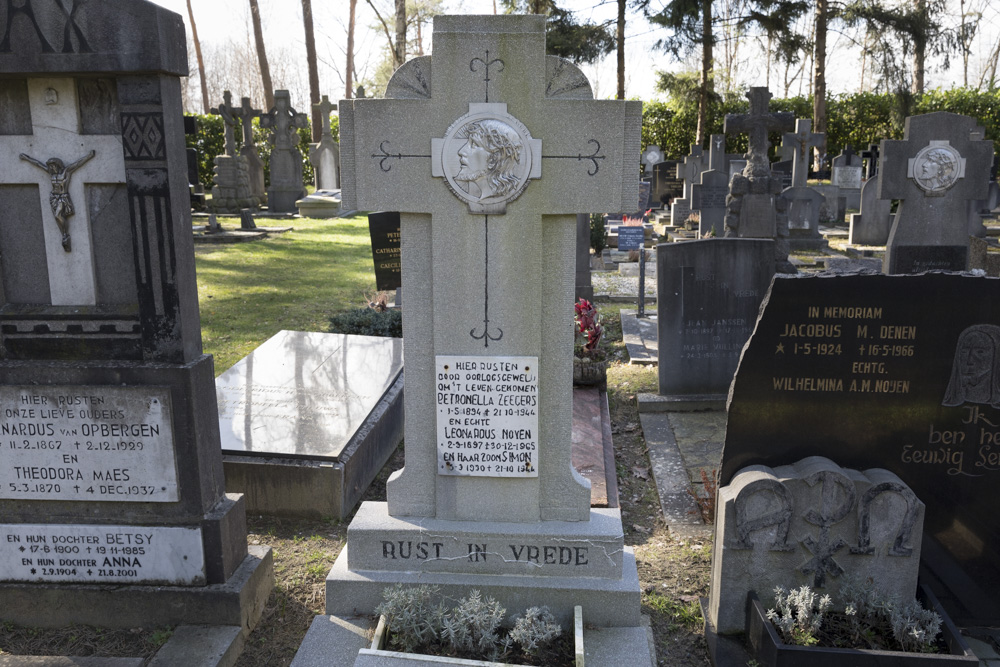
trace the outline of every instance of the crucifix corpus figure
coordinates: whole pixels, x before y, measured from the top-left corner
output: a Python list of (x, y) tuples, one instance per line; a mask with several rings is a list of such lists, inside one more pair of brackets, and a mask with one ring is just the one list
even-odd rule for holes
[(69, 183), (72, 173), (95, 156), (95, 151), (91, 150), (88, 154), (67, 166), (60, 158), (51, 158), (44, 163), (22, 152), (19, 157), (46, 172), (50, 175), (52, 189), (49, 198), (50, 205), (57, 224), (62, 234), (61, 243), (66, 252), (71, 252), (71, 240), (68, 228), (68, 220), (76, 213), (69, 193)]

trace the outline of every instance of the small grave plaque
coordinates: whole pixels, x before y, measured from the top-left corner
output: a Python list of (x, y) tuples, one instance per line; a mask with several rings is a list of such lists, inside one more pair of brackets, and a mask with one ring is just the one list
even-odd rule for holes
[(623, 251), (637, 250), (643, 247), (645, 229), (643, 226), (632, 226), (620, 225), (617, 230), (618, 236), (618, 242), (617, 249)]
[(0, 446), (4, 464), (0, 469), (0, 498), (22, 500), (173, 502), (178, 500), (177, 475), (174, 455), (170, 400), (167, 388), (144, 387), (126, 388), (102, 386), (30, 386), (0, 385), (0, 402), (4, 407), (0, 420)]
[(368, 215), (373, 258), (377, 289), (381, 291), (389, 291), (401, 287), (401, 267), (400, 262), (401, 252), (400, 229), (400, 219), (399, 212), (379, 212)]
[(862, 176), (863, 168), (860, 166), (846, 166), (842, 167), (837, 167), (833, 169), (833, 177), (832, 184), (838, 186), (843, 189), (860, 189), (862, 185)]
[(205, 568), (202, 534), (200, 528), (107, 525), (1, 524), (0, 529), (0, 581), (136, 584), (205, 585)]
[(436, 357), (437, 384), (436, 403), (437, 408), (438, 474), (453, 475), (503, 477), (538, 477), (538, 357), (440, 356)]

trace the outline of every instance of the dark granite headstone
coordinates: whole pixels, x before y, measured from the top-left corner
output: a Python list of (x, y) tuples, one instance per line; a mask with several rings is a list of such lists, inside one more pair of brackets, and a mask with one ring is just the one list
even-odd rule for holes
[(652, 194), (651, 198), (654, 205), (658, 202), (660, 206), (668, 206), (676, 198), (683, 196), (684, 181), (677, 176), (678, 161), (669, 160), (655, 164), (653, 168)]
[(772, 177), (779, 179), (782, 185), (782, 190), (793, 186), (793, 172), (794, 160), (776, 162), (771, 164), (771, 169)]
[(727, 238), (657, 245), (659, 372), (659, 393), (666, 395), (724, 395), (730, 384), (744, 344), (751, 334), (760, 304), (774, 271), (774, 249), (772, 240)]
[(401, 250), (400, 227), (400, 212), (379, 212), (368, 215), (373, 258), (377, 289), (381, 291), (393, 290), (401, 287), (401, 271), (400, 256)]
[(957, 274), (929, 274), (909, 276), (855, 276), (775, 277), (753, 336), (743, 355), (729, 398), (729, 419), (720, 480), (724, 486), (741, 467), (757, 464), (777, 467), (815, 454), (833, 458), (841, 465), (858, 469), (885, 468), (899, 476), (926, 505), (924, 558), (964, 607), (959, 614), (985, 625), (1000, 622), (1000, 515), (997, 511), (1000, 448), (1000, 280)]

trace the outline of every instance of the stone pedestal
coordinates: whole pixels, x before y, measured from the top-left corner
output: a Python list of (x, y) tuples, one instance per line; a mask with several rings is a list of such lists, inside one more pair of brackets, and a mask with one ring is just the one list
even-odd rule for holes
[(252, 194), (249, 168), (245, 157), (220, 155), (214, 158), (214, 183), (212, 191), (211, 211), (218, 213), (237, 213), (246, 208), (257, 209), (259, 202)]

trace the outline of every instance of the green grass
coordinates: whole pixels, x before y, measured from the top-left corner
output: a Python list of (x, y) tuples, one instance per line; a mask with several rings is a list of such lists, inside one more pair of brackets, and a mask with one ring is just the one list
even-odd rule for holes
[(364, 295), (376, 292), (367, 216), (358, 216), (325, 220), (299, 219), (292, 221), (257, 219), (258, 226), (293, 226), (294, 230), (262, 241), (225, 245), (196, 245), (196, 264), (204, 351), (214, 356), (216, 373), (220, 374), (280, 330), (327, 331), (331, 314), (364, 305)]

